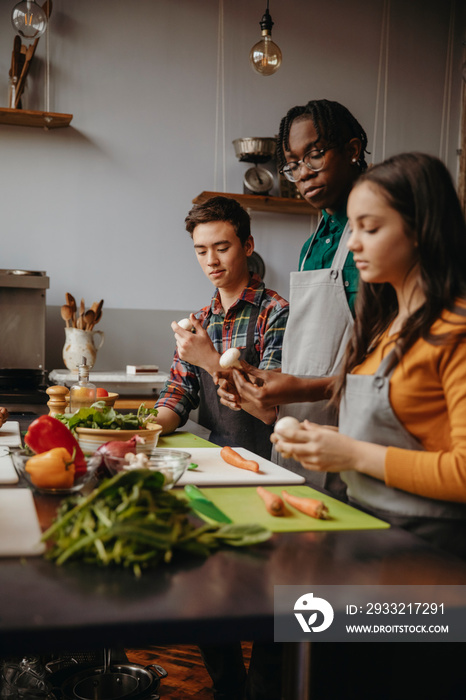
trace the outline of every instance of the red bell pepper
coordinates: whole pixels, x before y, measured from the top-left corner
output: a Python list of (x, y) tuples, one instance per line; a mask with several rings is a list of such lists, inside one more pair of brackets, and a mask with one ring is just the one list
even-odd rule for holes
[(42, 415), (31, 423), (24, 438), (24, 442), (37, 454), (43, 453), (57, 447), (64, 447), (71, 455), (75, 449), (75, 456), (74, 460), (75, 468), (75, 475), (79, 476), (87, 471), (87, 464), (83, 453), (77, 441), (67, 426), (57, 419), (49, 415)]

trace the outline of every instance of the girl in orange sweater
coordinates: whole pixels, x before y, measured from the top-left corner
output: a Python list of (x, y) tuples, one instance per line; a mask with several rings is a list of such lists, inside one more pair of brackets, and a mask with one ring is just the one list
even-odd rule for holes
[(272, 436), (278, 450), (291, 454), (308, 469), (340, 473), (347, 485), (349, 499), (357, 505), (462, 556), (466, 556), (466, 225), (451, 177), (440, 160), (422, 153), (401, 154), (371, 168), (357, 180), (348, 200), (348, 214), (352, 233), (348, 242), (361, 276), (353, 335), (348, 346), (341, 376), (335, 381), (333, 401), (340, 406), (339, 432), (305, 421), (285, 439)]

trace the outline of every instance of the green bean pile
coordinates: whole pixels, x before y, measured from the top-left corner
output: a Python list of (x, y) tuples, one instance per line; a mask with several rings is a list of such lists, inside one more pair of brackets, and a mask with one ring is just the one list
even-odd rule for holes
[(45, 556), (59, 565), (70, 562), (76, 562), (105, 566), (115, 565), (133, 569), (134, 574), (139, 577), (143, 569), (170, 562), (176, 550), (196, 555), (207, 556), (222, 545), (245, 546), (263, 542), (272, 535), (269, 531), (258, 525), (215, 525), (208, 524), (198, 527), (187, 517), (191, 512), (189, 503), (172, 492), (163, 490), (164, 476), (160, 473), (145, 468), (117, 473), (113, 478), (105, 480), (87, 496), (79, 495), (64, 500), (51, 527), (43, 534), (42, 540), (52, 543)]

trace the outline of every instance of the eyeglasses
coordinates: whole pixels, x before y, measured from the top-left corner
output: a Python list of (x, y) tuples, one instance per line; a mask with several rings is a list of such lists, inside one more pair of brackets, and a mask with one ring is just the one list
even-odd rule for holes
[(300, 169), (302, 164), (308, 169), (315, 172), (319, 172), (324, 168), (325, 162), (325, 153), (335, 147), (329, 147), (327, 148), (318, 150), (316, 149), (311, 150), (306, 153), (301, 160), (287, 163), (280, 171), (290, 182), (297, 182), (300, 177)]

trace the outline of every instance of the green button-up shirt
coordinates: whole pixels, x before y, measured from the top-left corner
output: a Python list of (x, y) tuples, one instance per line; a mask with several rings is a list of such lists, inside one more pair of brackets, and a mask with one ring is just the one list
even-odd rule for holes
[[(346, 208), (331, 215), (324, 211), (322, 213), (322, 218), (311, 246), (312, 235), (304, 244), (301, 251), (299, 263), (299, 270), (313, 270), (330, 268), (345, 227), (347, 223)], [(350, 251), (346, 258), (343, 269), (343, 278), (348, 304), (353, 315), (359, 279), (359, 274), (354, 262), (353, 255)]]

